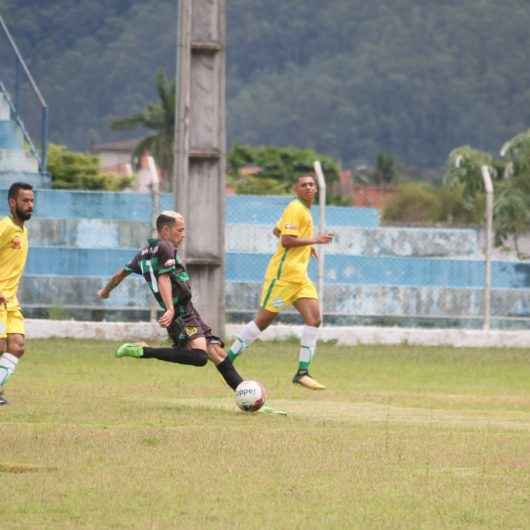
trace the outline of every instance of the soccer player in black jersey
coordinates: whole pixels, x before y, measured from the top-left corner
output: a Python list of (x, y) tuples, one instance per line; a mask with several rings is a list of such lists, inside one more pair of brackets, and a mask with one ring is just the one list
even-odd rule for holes
[(190, 278), (185, 268), (177, 256), (177, 248), (185, 236), (185, 224), (183, 216), (174, 211), (163, 211), (155, 221), (159, 239), (150, 239), (147, 246), (140, 250), (131, 262), (117, 272), (97, 294), (99, 298), (105, 299), (109, 297), (111, 290), (120, 284), (129, 274), (134, 273), (142, 275), (164, 312), (159, 320), (160, 325), (166, 328), (169, 336), (173, 342), (172, 347), (162, 347), (154, 348), (131, 343), (122, 344), (116, 351), (116, 357), (132, 357), (144, 359), (154, 358), (165, 361), (196, 366), (204, 366), (209, 358), (213, 362), (228, 385), (233, 389), (243, 380), (224, 351), (224, 343), (220, 338), (212, 334), (210, 328), (203, 321), (193, 305)]

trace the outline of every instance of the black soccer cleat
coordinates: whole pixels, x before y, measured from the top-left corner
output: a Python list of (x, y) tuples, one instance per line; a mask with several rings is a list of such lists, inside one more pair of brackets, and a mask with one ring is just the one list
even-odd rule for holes
[(0, 393), (0, 406), (4, 406), (9, 404), (8, 400), (4, 397), (3, 393)]
[(320, 383), (309, 374), (308, 370), (298, 370), (291, 381), (295, 384), (298, 384), (312, 390), (323, 390), (327, 388)]

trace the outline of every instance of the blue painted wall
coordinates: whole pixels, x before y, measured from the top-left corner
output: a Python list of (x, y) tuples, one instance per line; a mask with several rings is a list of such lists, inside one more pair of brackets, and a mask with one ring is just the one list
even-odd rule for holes
[[(113, 193), (109, 192), (95, 192), (56, 190), (37, 190), (35, 216), (53, 219), (111, 219), (150, 222), (151, 214), (151, 197), (147, 194), (128, 192)], [(226, 197), (226, 223), (248, 223), (271, 224), (271, 219), (277, 219), (292, 197), (238, 196)], [(326, 225), (335, 226), (355, 225), (365, 227), (376, 227), (379, 223), (378, 210), (371, 208), (351, 208), (329, 206), (326, 210)], [(161, 209), (174, 209), (173, 195), (169, 194), (161, 194)], [(7, 213), (7, 192), (0, 189), (0, 214)], [(315, 223), (318, 223), (318, 207), (314, 206), (312, 210)]]
[(20, 134), (15, 123), (11, 121), (2, 120), (0, 123), (0, 149), (21, 149)]
[[(417, 258), (373, 257), (334, 255), (326, 255), (326, 283), (331, 284), (411, 286), (424, 287), (434, 286), (452, 288), (479, 288), (484, 286), (484, 263), (476, 260), (454, 260)], [(135, 255), (137, 249), (110, 249), (94, 248), (90, 249), (46, 247), (32, 246), (30, 251), (25, 272), (30, 275), (40, 275), (99, 276), (108, 277), (125, 264)], [(227, 252), (225, 265), (227, 281), (248, 282), (261, 282), (270, 257), (266, 254)], [(530, 289), (530, 264), (513, 262), (492, 262), (492, 287), (499, 289)], [(316, 265), (313, 261), (310, 268), (311, 277), (316, 278)]]
[[(325, 275), (327, 284), (378, 285), (412, 286), (425, 287), (434, 286), (452, 288), (479, 288), (484, 286), (484, 262), (476, 260), (461, 260), (418, 258), (375, 257), (335, 255), (325, 254)], [(229, 253), (226, 256), (226, 277), (228, 281), (261, 281), (270, 256), (262, 254)], [(530, 263), (504, 262), (492, 262), (492, 288), (530, 289)], [(310, 267), (310, 275), (316, 279), (316, 265), (313, 260)]]
[[(421, 319), (444, 320), (454, 326), (477, 326), (483, 310), (484, 267), (475, 230), (403, 229), (378, 227), (377, 210), (331, 207), (327, 211), (327, 225), (337, 227), (337, 238), (326, 254), (326, 286), (325, 307), (331, 318), (349, 318), (351, 322), (380, 323), (381, 318), (404, 318), (411, 326)], [(129, 280), (117, 290), (112, 302), (98, 301), (94, 294), (111, 275), (126, 264), (145, 240), (151, 215), (151, 200), (148, 194), (37, 190), (37, 214), (29, 224), (31, 245), (21, 298), (31, 311), (44, 307), (65, 307), (72, 311), (97, 311), (109, 314), (109, 308), (139, 311), (148, 305), (148, 292), (139, 280)], [(247, 318), (255, 311), (259, 289), (275, 240), (270, 230), (290, 198), (240, 196), (226, 198), (227, 239), (226, 268), (226, 290), (227, 312)], [(516, 319), (530, 317), (530, 262), (493, 262), (493, 311), (499, 327), (526, 326), (529, 321)], [(172, 208), (173, 197), (165, 193), (160, 200), (162, 209)], [(0, 191), (0, 214), (7, 212), (6, 191)], [(310, 273), (315, 278), (316, 264), (312, 263)], [(74, 313), (83, 319), (86, 313)], [(319, 218), (315, 208), (315, 222)], [(103, 318), (119, 318), (112, 315)]]

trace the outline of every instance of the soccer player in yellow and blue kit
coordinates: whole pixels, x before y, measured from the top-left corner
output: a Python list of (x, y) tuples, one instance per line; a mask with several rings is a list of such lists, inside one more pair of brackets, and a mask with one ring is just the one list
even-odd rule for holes
[(28, 250), (28, 236), (27, 229), (24, 224), (32, 215), (34, 204), (34, 195), (32, 186), (26, 183), (16, 182), (10, 186), (8, 193), (8, 199), (10, 215), (0, 220), (0, 405), (8, 405), (7, 401), (3, 395), (3, 387), (15, 370), (18, 362), (24, 353), (25, 332), (24, 321), (17, 295), (18, 288), (26, 262)]
[(306, 273), (311, 255), (317, 257), (314, 245), (329, 244), (332, 240), (332, 234), (319, 234), (313, 237), (313, 225), (310, 209), (317, 191), (315, 178), (310, 174), (298, 177), (294, 189), (297, 198), (289, 203), (273, 230), (274, 235), (279, 238), (277, 250), (270, 260), (263, 283), (259, 309), (254, 320), (247, 323), (230, 348), (228, 355), (233, 360), (261, 334), (273, 321), (282, 309), (292, 304), (301, 315), (304, 321), (301, 339), (298, 368), (292, 382), (313, 390), (326, 388), (309, 374), (309, 368), (314, 355), (321, 318), (316, 288)]

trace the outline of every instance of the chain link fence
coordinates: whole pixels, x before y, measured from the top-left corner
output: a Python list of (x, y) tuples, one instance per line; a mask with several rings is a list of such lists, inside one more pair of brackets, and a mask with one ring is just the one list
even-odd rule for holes
[[(459, 328), (479, 329), (483, 327), (485, 314), (485, 264), (480, 231), (476, 228), (451, 229), (433, 228), (385, 227), (379, 225), (377, 211), (367, 208), (326, 207), (327, 228), (336, 234), (334, 241), (325, 250), (324, 325), (360, 325)], [(271, 231), (289, 198), (245, 198), (237, 197), (229, 209), (227, 229), (227, 306), (229, 321), (238, 322), (250, 319), (257, 309), (263, 273), (277, 242)], [(491, 268), (492, 285), (491, 296), (491, 328), (524, 329), (528, 327), (530, 314), (530, 264), (518, 261), (493, 261)], [(296, 313), (287, 311), (279, 320), (298, 322)], [(313, 260), (310, 267), (310, 275), (316, 283), (317, 267)], [(313, 207), (314, 226), (318, 226), (318, 208)]]
[[(380, 226), (377, 210), (366, 208), (327, 207), (327, 228), (337, 234), (325, 252), (324, 325), (360, 325), (482, 329), (484, 322), (484, 289), (485, 267), (482, 236), (477, 228), (459, 229), (391, 227)], [(27, 317), (88, 320), (149, 320), (150, 296), (140, 278), (129, 278), (104, 302), (96, 298), (95, 293), (115, 271), (129, 261), (150, 235), (151, 198), (147, 194), (50, 191), (37, 191), (37, 215), (28, 223), (31, 247), (21, 295)], [(228, 323), (242, 323), (253, 317), (258, 307), (261, 284), (268, 261), (278, 243), (271, 231), (291, 197), (235, 196), (226, 198), (225, 308)], [(530, 322), (530, 266), (528, 262), (506, 258), (493, 260), (491, 266), (491, 329), (527, 329)], [(280, 322), (299, 322), (298, 314), (288, 310), (279, 317)], [(161, 209), (172, 208), (173, 197), (161, 194)], [(6, 212), (6, 192), (0, 192), (0, 214)], [(317, 264), (312, 261), (309, 273), (316, 282)], [(319, 220), (316, 206), (313, 211), (316, 227)]]

